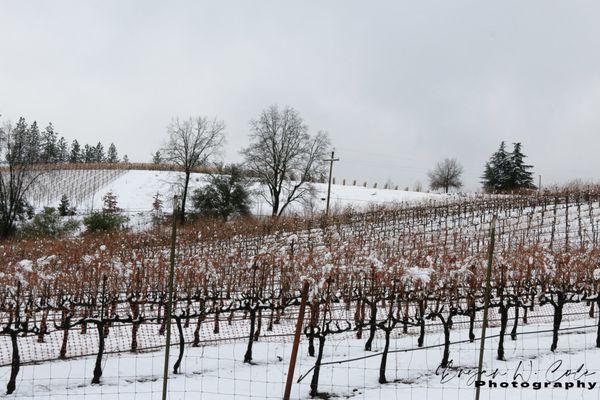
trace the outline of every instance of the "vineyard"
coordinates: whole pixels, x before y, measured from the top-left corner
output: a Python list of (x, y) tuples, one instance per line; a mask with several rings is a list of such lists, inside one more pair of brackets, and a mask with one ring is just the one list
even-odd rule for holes
[[(0, 374), (12, 396), (62, 398), (68, 390), (81, 398), (160, 398), (162, 352), (167, 328), (174, 331), (169, 398), (281, 398), (305, 283), (309, 288), (292, 397), (426, 398), (471, 398), (474, 392), (473, 381), (443, 380), (460, 369), (463, 375), (473, 377), (483, 319), (486, 263), (492, 258), (490, 313), (485, 368), (518, 368), (522, 359), (542, 363), (563, 354), (564, 367), (577, 369), (580, 358), (589, 358), (587, 370), (599, 372), (595, 348), (600, 346), (600, 187), (573, 192), (555, 191), (532, 195), (480, 196), (374, 208), (361, 212), (346, 212), (327, 218), (284, 218), (274, 221), (206, 222), (179, 230), (177, 237), (173, 312), (169, 322), (166, 316), (171, 232), (165, 227), (142, 233), (125, 233), (60, 240), (10, 241), (0, 244)], [(506, 390), (495, 390), (493, 395), (504, 399)], [(536, 392), (519, 392), (526, 398)], [(597, 398), (597, 390), (586, 394)]]

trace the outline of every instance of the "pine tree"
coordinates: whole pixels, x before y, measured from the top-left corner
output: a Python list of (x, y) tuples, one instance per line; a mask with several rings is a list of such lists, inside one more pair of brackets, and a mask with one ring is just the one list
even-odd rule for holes
[(485, 189), (492, 192), (497, 191), (505, 190), (508, 182), (508, 178), (511, 169), (510, 164), (510, 159), (509, 155), (506, 151), (504, 140), (500, 145), (499, 149), (491, 156), (490, 160), (486, 163), (483, 176), (482, 177), (482, 183)]
[(118, 206), (117, 197), (111, 192), (107, 192), (103, 197), (103, 212), (109, 214), (118, 214), (121, 210)]
[(482, 182), (484, 189), (491, 192), (506, 191), (535, 188), (533, 181), (533, 174), (529, 170), (533, 167), (524, 163), (525, 155), (521, 152), (521, 143), (515, 143), (512, 153), (506, 151), (505, 142), (502, 142), (498, 151), (494, 153), (485, 166)]
[(84, 148), (83, 161), (86, 163), (91, 163), (95, 162), (95, 148), (87, 144), (85, 144)]
[(157, 226), (164, 222), (163, 203), (162, 197), (160, 193), (158, 191), (153, 198), (152, 209), (152, 214), (151, 214), (153, 225)]
[(67, 142), (64, 137), (61, 136), (57, 143), (57, 162), (67, 162), (69, 158), (68, 150), (68, 146)]
[(122, 162), (125, 163), (129, 163), (129, 159), (126, 153), (123, 157), (123, 158)]
[(108, 150), (107, 159), (106, 161), (109, 163), (118, 163), (119, 161), (119, 159), (116, 147), (114, 144), (115, 143), (111, 143)]
[(41, 149), (40, 150), (41, 145), (41, 141), (39, 129), (36, 121), (34, 121), (29, 128), (27, 135), (27, 139), (29, 143), (28, 147), (31, 154), (30, 155), (31, 159), (35, 162), (39, 162)]
[(510, 155), (506, 150), (505, 142), (503, 141), (500, 145), (499, 149), (494, 153), (486, 164), (482, 181), (484, 188), (488, 191), (500, 191), (509, 189), (510, 179), (510, 174), (512, 169), (510, 161)]
[(72, 207), (71, 209), (70, 203), (67, 196), (63, 195), (61, 198), (58, 208), (59, 215), (62, 216), (70, 216), (75, 215), (75, 211)]
[(536, 188), (533, 182), (533, 174), (530, 170), (534, 167), (524, 163), (525, 156), (522, 152), (522, 144), (518, 142), (513, 144), (513, 151), (511, 154), (511, 164), (510, 185), (512, 189), (532, 189)]
[(106, 160), (103, 145), (99, 142), (98, 142), (94, 149), (94, 162), (99, 163), (104, 163)]
[(55, 163), (57, 159), (57, 137), (53, 127), (52, 123), (49, 123), (47, 127), (46, 127), (42, 136), (42, 158), (43, 162), (50, 163)]
[(155, 164), (160, 164), (163, 162), (160, 151), (156, 151), (153, 155), (152, 159), (152, 163)]
[(69, 158), (69, 162), (72, 163), (80, 163), (82, 160), (81, 149), (79, 144), (77, 140), (75, 138), (72, 143)]

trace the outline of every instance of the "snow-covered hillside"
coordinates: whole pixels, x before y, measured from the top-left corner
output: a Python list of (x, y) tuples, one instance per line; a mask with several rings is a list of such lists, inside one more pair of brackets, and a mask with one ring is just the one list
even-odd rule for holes
[[(75, 204), (79, 211), (85, 211), (102, 208), (102, 197), (109, 191), (117, 195), (119, 206), (127, 212), (136, 213), (151, 210), (155, 193), (160, 193), (167, 209), (171, 206), (169, 200), (176, 191), (183, 174), (178, 172), (168, 171), (148, 171), (138, 170), (122, 171), (108, 178), (99, 179), (88, 171), (76, 170), (72, 171), (64, 171), (55, 178), (50, 178), (45, 186), (50, 186), (55, 196), (43, 196), (34, 201), (36, 207), (55, 206), (63, 193), (73, 193), (73, 185), (81, 185), (81, 191)], [(433, 194), (384, 189), (367, 188), (362, 186), (346, 186), (337, 184), (332, 186), (331, 208), (335, 210), (351, 206), (357, 208), (362, 208), (374, 204), (397, 202), (412, 202), (441, 197)], [(311, 204), (296, 204), (288, 209), (293, 212), (324, 210), (327, 191), (327, 184), (315, 183), (316, 195)], [(253, 196), (253, 213), (257, 215), (270, 215), (269, 205), (258, 193), (262, 187), (256, 183), (252, 188), (255, 192)], [(192, 190), (206, 184), (208, 178), (206, 174), (194, 173), (192, 177), (190, 184)], [(94, 180), (93, 184), (89, 184), (89, 180)]]

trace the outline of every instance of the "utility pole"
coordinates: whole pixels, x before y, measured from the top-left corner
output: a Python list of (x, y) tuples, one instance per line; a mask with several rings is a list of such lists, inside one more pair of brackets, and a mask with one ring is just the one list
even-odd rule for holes
[(335, 155), (333, 150), (331, 153), (331, 158), (323, 160), (323, 161), (330, 162), (329, 174), (328, 189), (326, 203), (326, 210), (325, 215), (327, 216), (329, 215), (330, 201), (331, 188), (332, 180), (332, 176), (333, 162), (338, 161), (339, 161), (339, 158), (335, 158)]
[(538, 191), (541, 192), (542, 188), (542, 178), (541, 173), (539, 176)]

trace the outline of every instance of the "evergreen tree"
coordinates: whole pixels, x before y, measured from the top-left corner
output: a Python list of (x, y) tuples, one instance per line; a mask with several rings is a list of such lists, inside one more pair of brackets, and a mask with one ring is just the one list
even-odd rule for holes
[(56, 162), (57, 158), (58, 151), (57, 144), (57, 136), (54, 130), (52, 123), (49, 123), (47, 127), (46, 127), (42, 136), (42, 158), (43, 162), (50, 163)]
[(69, 158), (69, 162), (72, 163), (80, 163), (82, 160), (81, 149), (79, 144), (77, 140), (75, 138), (72, 143)]
[(67, 142), (64, 137), (61, 136), (57, 143), (57, 162), (59, 162), (63, 163), (68, 161), (69, 157), (68, 150), (68, 146)]
[(103, 145), (99, 142), (98, 142), (94, 149), (94, 162), (99, 163), (104, 163), (106, 160)]
[(109, 163), (118, 163), (119, 161), (119, 159), (116, 147), (114, 144), (115, 143), (111, 143), (108, 150), (107, 159), (106, 161)]
[(507, 152), (505, 142), (502, 142), (499, 149), (494, 153), (486, 164), (482, 178), (482, 183), (486, 191), (497, 192), (535, 188), (531, 170), (532, 166), (524, 163), (525, 156), (522, 152), (520, 143), (514, 143), (513, 153)]
[(499, 149), (494, 153), (486, 164), (482, 182), (485, 189), (492, 192), (497, 191), (506, 190), (508, 185), (511, 168), (510, 161), (510, 156), (506, 149), (504, 140), (500, 145)]
[(95, 148), (87, 144), (85, 144), (84, 148), (83, 161), (86, 163), (91, 163), (95, 162), (96, 155), (95, 152)]
[(163, 162), (160, 151), (156, 151), (153, 155), (152, 159), (152, 163), (155, 164), (160, 164)]
[(126, 153), (123, 157), (123, 158), (122, 162), (125, 163), (129, 163), (129, 159)]
[(158, 191), (153, 198), (152, 211), (151, 215), (153, 224), (155, 226), (162, 224), (164, 222), (163, 203), (161, 194)]
[(105, 213), (110, 214), (118, 214), (121, 210), (118, 206), (117, 196), (113, 193), (111, 192), (107, 192), (103, 197), (103, 207), (102, 211)]
[(534, 167), (524, 163), (525, 156), (522, 152), (522, 144), (518, 142), (513, 144), (513, 151), (511, 154), (511, 163), (510, 186), (514, 189), (532, 189), (536, 188), (533, 178), (533, 174), (530, 170)]
[(75, 215), (75, 209), (70, 206), (70, 203), (67, 196), (64, 194), (61, 198), (58, 208), (59, 215), (62, 216), (70, 216)]
[[(41, 146), (41, 139), (39, 130), (36, 120), (30, 126), (27, 135), (27, 140), (29, 144), (28, 147), (30, 154), (31, 159), (35, 162), (39, 162), (40, 158)], [(25, 122), (24, 118), (22, 122)]]
[(246, 216), (250, 214), (250, 197), (248, 187), (248, 181), (239, 166), (232, 166), (224, 170), (220, 170), (218, 174), (212, 176), (209, 185), (195, 190), (192, 199), (193, 205), (200, 215), (208, 217), (220, 218), (226, 221), (233, 216)]

